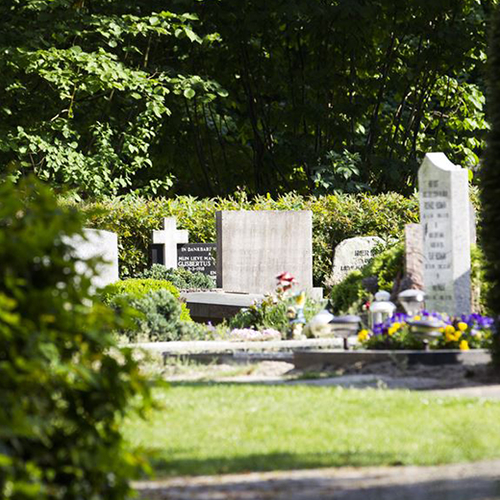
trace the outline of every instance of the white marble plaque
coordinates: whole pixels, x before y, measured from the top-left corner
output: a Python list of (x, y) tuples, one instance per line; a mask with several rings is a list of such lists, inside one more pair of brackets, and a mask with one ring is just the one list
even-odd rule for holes
[(433, 311), (444, 312), (452, 315), (469, 314), (471, 310), (470, 269), (470, 232), (468, 186), (468, 171), (451, 163), (443, 153), (427, 153), (419, 171), (420, 218), (423, 229), (424, 286), (426, 294), (426, 308)]

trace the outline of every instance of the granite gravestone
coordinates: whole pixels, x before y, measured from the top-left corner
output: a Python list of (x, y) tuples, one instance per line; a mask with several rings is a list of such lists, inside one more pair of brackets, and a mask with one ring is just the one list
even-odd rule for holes
[(351, 271), (363, 268), (374, 256), (377, 245), (384, 244), (381, 238), (373, 236), (367, 236), (365, 237), (356, 237), (343, 240), (340, 244), (336, 246), (334, 253), (332, 274), (329, 281), (329, 285), (334, 285), (339, 283), (344, 280)]
[(192, 272), (200, 272), (211, 277), (216, 282), (216, 261), (214, 256), (216, 247), (215, 243), (190, 243), (177, 245), (177, 264), (178, 268), (183, 268)]
[[(83, 229), (83, 235), (77, 235), (66, 238), (65, 242), (73, 248), (73, 256), (79, 260), (76, 265), (76, 271), (80, 274), (91, 276), (92, 287), (100, 288), (119, 280), (118, 258), (118, 239), (115, 233), (108, 231), (92, 229)], [(89, 267), (85, 261), (89, 259), (95, 259), (99, 259), (95, 267), (95, 274), (92, 275)]]
[(288, 272), (294, 276), (302, 289), (312, 290), (312, 212), (308, 211), (222, 211), (216, 213), (217, 243), (217, 286), (228, 292), (259, 293), (273, 292), (276, 287), (276, 277), (283, 272)]
[(183, 244), (188, 242), (188, 230), (178, 230), (176, 227), (176, 219), (172, 217), (162, 219), (161, 228), (162, 229), (153, 231), (152, 239), (151, 258), (153, 264), (157, 263), (162, 264), (169, 268), (176, 269), (178, 264), (177, 249), (177, 244)]
[(468, 183), (468, 171), (451, 163), (443, 153), (427, 153), (418, 173), (419, 181), (420, 215), (423, 233), (424, 289), (426, 293), (426, 309), (447, 313), (452, 315), (469, 314), (471, 310), (470, 264), (470, 233)]

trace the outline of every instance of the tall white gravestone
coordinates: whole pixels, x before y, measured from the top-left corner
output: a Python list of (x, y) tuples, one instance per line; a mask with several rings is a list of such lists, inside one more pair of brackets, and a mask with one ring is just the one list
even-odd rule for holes
[(424, 290), (426, 294), (426, 309), (454, 315), (471, 314), (470, 264), (470, 238), (468, 180), (468, 171), (450, 162), (443, 153), (427, 153), (419, 170), (420, 215), (423, 228)]

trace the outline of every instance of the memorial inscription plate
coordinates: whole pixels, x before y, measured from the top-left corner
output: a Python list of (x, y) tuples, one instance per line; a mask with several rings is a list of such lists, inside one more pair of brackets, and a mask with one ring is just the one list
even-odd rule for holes
[(183, 244), (177, 245), (177, 264), (178, 268), (183, 268), (192, 272), (200, 272), (211, 277), (215, 283), (216, 277), (216, 264), (215, 255), (216, 243), (193, 243), (191, 244)]

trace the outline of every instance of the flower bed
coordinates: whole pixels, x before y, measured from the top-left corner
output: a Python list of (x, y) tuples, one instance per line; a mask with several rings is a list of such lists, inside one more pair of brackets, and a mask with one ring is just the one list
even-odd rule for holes
[(411, 331), (410, 322), (432, 318), (442, 321), (444, 326), (439, 329), (440, 335), (429, 342), (428, 347), (432, 349), (456, 349), (465, 350), (481, 348), (489, 348), (493, 332), (493, 318), (477, 314), (465, 315), (458, 317), (450, 317), (444, 314), (429, 312), (424, 310), (417, 316), (412, 317), (399, 312), (383, 322), (374, 326), (372, 331), (365, 329), (358, 332), (358, 339), (361, 348), (378, 350), (383, 349), (425, 349), (425, 342), (423, 338)]

